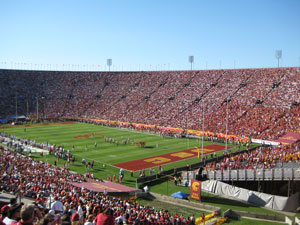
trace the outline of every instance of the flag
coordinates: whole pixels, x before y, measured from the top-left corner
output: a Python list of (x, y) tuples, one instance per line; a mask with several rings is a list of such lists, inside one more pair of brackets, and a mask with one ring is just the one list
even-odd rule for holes
[(191, 198), (196, 200), (201, 201), (201, 182), (193, 179), (191, 181), (191, 187), (190, 192), (191, 194), (190, 193)]

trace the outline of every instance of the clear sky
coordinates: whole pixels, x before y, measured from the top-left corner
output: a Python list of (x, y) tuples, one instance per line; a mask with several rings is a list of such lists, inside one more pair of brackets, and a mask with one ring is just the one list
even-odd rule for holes
[(300, 66), (300, 0), (0, 0), (0, 68), (16, 68), (80, 70), (107, 70), (106, 60), (111, 57), (113, 65), (112, 70), (182, 70), (191, 69), (187, 57), (193, 54), (195, 61), (193, 69), (246, 68), (276, 67), (275, 50), (282, 49), (282, 58), (280, 65), (284, 67)]

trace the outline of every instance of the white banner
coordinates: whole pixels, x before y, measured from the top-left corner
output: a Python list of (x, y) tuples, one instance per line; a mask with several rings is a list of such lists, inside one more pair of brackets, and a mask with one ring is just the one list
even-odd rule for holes
[(266, 145), (271, 145), (276, 146), (280, 145), (280, 142), (271, 141), (258, 139), (252, 139), (250, 140), (254, 143)]

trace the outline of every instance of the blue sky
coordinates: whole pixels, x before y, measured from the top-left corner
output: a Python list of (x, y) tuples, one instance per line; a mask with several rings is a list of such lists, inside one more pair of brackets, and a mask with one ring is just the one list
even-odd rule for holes
[(245, 68), (276, 67), (275, 50), (282, 49), (282, 58), (280, 65), (285, 67), (300, 66), (300, 0), (167, 0), (39, 0), (0, 0), (0, 68), (12, 68), (64, 70), (107, 70), (106, 61), (110, 57), (113, 61), (112, 70), (182, 70), (191, 69), (187, 57), (192, 54), (195, 58), (194, 69)]

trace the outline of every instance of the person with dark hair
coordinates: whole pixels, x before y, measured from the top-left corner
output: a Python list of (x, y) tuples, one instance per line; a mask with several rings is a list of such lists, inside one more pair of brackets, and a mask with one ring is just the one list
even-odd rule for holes
[(57, 224), (54, 222), (56, 222), (55, 220), (55, 216), (49, 213), (45, 215), (43, 219), (39, 221), (39, 225), (53, 225)]
[[(61, 218), (60, 218), (62, 223), (67, 222), (65, 223), (69, 222), (71, 225), (72, 213), (71, 209), (68, 209), (70, 210), (66, 212), (68, 213), (64, 213)], [(60, 216), (55, 216), (58, 217)], [(75, 214), (75, 211), (74, 212)]]
[(96, 225), (114, 225), (115, 223), (114, 224), (115, 219), (113, 215), (113, 210), (111, 208), (107, 207), (108, 208), (105, 208), (103, 212), (98, 214), (95, 220), (96, 221)]
[(71, 222), (69, 221), (63, 221), (62, 220), (61, 225), (71, 225)]
[(21, 220), (20, 218), (19, 222), (14, 222), (10, 224), (12, 225), (33, 225), (33, 221), (35, 213), (35, 210), (36, 206), (32, 205), (23, 205), (21, 209)]
[(20, 213), (22, 205), (23, 204), (16, 204), (12, 206), (11, 206), (8, 212), (8, 213), (7, 217), (4, 218), (3, 223), (7, 224), (5, 225), (10, 225), (15, 222), (19, 222), (18, 221), (20, 218)]
[(102, 212), (102, 209), (100, 205), (96, 205), (93, 209), (92, 213), (94, 216), (95, 217)]
[(17, 198), (10, 198), (10, 202), (8, 206), (11, 206), (17, 204)]

